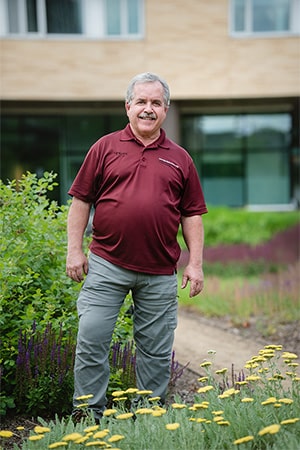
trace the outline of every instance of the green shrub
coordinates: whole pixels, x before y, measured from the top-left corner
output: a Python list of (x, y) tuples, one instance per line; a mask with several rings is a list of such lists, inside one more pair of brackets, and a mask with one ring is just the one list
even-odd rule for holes
[[(56, 174), (46, 172), (39, 180), (36, 175), (28, 172), (18, 181), (14, 180), (5, 185), (0, 179), (0, 205), (2, 230), (0, 269), (2, 276), (1, 282), (0, 305), (1, 346), (0, 353), (1, 405), (1, 415), (9, 408), (19, 407), (16, 401), (16, 362), (19, 355), (18, 345), (19, 333), (31, 334), (33, 323), (37, 336), (42, 335), (51, 323), (52, 340), (59, 339), (60, 346), (69, 345), (70, 335), (75, 343), (78, 324), (76, 306), (76, 301), (81, 285), (73, 282), (65, 275), (66, 239), (66, 224), (69, 205), (60, 206), (55, 202), (48, 199), (47, 194), (54, 189)], [(35, 393), (26, 393), (27, 402), (25, 407), (23, 396), (21, 402), (26, 410), (30, 402), (32, 410), (40, 399), (41, 392), (47, 391), (53, 405), (61, 397), (60, 386), (55, 386), (44, 373), (36, 382)], [(117, 323), (113, 342), (120, 340), (124, 342), (132, 337), (132, 317), (126, 313), (131, 303), (131, 299), (127, 298)]]

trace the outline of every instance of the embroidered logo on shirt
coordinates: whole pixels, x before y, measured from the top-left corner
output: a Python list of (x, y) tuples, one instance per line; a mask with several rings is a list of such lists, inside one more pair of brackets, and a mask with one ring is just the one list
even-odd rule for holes
[(124, 156), (128, 154), (126, 152), (122, 152), (116, 151), (112, 153), (116, 154), (115, 155), (124, 157)]
[(159, 160), (163, 162), (179, 169), (179, 166), (176, 164), (168, 160), (162, 158), (158, 158)]

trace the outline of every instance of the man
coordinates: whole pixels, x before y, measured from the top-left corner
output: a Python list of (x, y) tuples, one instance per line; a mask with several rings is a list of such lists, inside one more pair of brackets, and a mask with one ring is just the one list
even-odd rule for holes
[[(189, 261), (183, 273), (181, 288), (185, 288), (189, 281), (191, 298), (200, 293), (203, 287), (202, 259), (204, 234), (201, 215), (207, 212), (199, 179), (193, 161), (186, 151), (167, 138), (161, 126), (165, 119), (169, 107), (170, 95), (167, 83), (155, 74), (145, 73), (135, 76), (128, 87), (125, 106), (129, 122), (125, 129), (103, 136), (90, 149), (69, 191), (73, 198), (68, 217), (68, 251), (66, 268), (67, 276), (80, 283), (87, 274), (77, 302), (79, 321), (75, 366), (74, 416), (81, 416), (76, 408), (78, 396), (92, 394), (89, 406), (96, 419), (101, 418), (106, 402), (106, 392), (109, 379), (108, 357), (113, 330), (124, 298), (131, 291), (134, 304), (134, 337), (136, 345), (136, 366), (137, 387), (142, 390), (150, 390), (164, 402), (170, 376), (170, 365), (174, 334), (177, 323), (177, 288), (176, 265), (181, 252), (176, 238), (180, 222), (189, 252)], [(81, 247), (92, 204), (95, 209), (93, 221), (93, 234), (88, 261)]]

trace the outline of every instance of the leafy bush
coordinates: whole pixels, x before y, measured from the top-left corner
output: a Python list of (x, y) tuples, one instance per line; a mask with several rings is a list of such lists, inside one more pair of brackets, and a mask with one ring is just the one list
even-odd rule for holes
[(29, 331), (35, 320), (37, 332), (44, 330), (50, 321), (54, 331), (76, 329), (76, 301), (78, 286), (65, 276), (66, 228), (67, 206), (58, 206), (56, 202), (47, 199), (47, 193), (58, 184), (54, 182), (56, 175), (52, 173), (46, 173), (39, 180), (35, 174), (27, 173), (19, 181), (13, 180), (6, 185), (0, 180), (1, 215), (2, 233), (4, 238), (1, 242), (1, 254), (0, 267), (2, 275), (2, 283), (0, 312), (1, 342), (1, 360), (2, 390), (8, 397), (13, 395), (19, 332), (20, 330)]
[[(66, 241), (66, 225), (68, 205), (60, 206), (55, 202), (48, 199), (47, 194), (54, 189), (56, 174), (46, 172), (39, 180), (36, 175), (29, 172), (18, 181), (14, 180), (5, 185), (0, 179), (1, 218), (2, 230), (0, 270), (2, 275), (0, 299), (0, 317), (1, 337), (0, 372), (2, 396), (1, 401), (2, 409), (0, 414), (5, 414), (7, 408), (15, 407), (16, 396), (16, 361), (20, 356), (18, 347), (19, 331), (31, 336), (33, 323), (37, 336), (43, 335), (51, 323), (51, 339), (62, 346), (69, 345), (70, 335), (75, 343), (77, 330), (77, 322), (76, 302), (80, 285), (69, 279), (65, 273)], [(130, 298), (127, 298), (117, 323), (114, 341), (120, 340), (125, 341), (131, 337), (131, 316), (126, 313), (130, 304)], [(46, 376), (39, 377), (37, 391), (48, 391), (48, 395), (62, 397), (58, 388), (54, 393), (56, 388)], [(52, 398), (53, 405), (57, 399)]]

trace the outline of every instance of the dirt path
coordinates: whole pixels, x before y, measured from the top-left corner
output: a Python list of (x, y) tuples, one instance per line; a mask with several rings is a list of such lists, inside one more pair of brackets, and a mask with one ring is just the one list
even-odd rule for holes
[[(189, 362), (188, 368), (199, 374), (200, 370), (199, 365), (206, 359), (213, 360), (214, 368), (216, 370), (226, 367), (230, 370), (232, 363), (236, 372), (240, 371), (251, 357), (257, 354), (264, 344), (249, 338), (249, 340), (235, 333), (234, 330), (229, 331), (217, 324), (196, 314), (180, 309), (178, 319), (178, 326), (176, 330), (174, 346), (175, 354), (175, 359), (183, 365)], [(213, 350), (217, 352), (213, 357), (206, 352)]]

